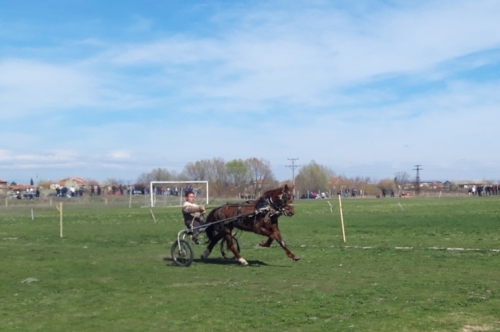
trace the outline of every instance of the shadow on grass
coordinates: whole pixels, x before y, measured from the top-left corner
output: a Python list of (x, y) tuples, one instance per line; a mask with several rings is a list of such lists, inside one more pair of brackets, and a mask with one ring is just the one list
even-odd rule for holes
[[(214, 258), (204, 259), (194, 259), (192, 264), (196, 263), (199, 264), (206, 264), (229, 265), (241, 265), (239, 261), (234, 259)], [(268, 264), (259, 260), (247, 260), (248, 264), (249, 262), (249, 267), (257, 267), (262, 266), (279, 267), (288, 268), (291, 266)], [(173, 266), (176, 266), (171, 257), (164, 257), (163, 260), (167, 262), (171, 262)]]

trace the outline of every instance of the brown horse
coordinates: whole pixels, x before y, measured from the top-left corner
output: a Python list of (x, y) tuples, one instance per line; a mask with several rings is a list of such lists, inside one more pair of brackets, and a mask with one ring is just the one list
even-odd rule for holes
[(282, 238), (278, 225), (278, 217), (283, 214), (290, 217), (295, 214), (293, 203), (293, 187), (286, 186), (265, 192), (259, 199), (241, 204), (226, 204), (212, 210), (207, 217), (206, 221), (209, 225), (205, 231), (209, 239), (209, 244), (201, 258), (206, 259), (210, 254), (212, 250), (219, 240), (225, 238), (230, 249), (243, 266), (247, 266), (248, 262), (239, 254), (233, 241), (232, 230), (236, 228), (244, 231), (248, 231), (268, 237), (268, 241), (261, 243), (261, 246), (269, 246), (273, 240), (277, 241), (285, 251), (287, 255), (295, 261), (300, 259), (288, 249)]

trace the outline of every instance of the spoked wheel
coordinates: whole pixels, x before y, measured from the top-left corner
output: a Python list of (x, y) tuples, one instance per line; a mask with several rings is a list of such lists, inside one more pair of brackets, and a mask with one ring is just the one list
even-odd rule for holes
[[(221, 242), (221, 244), (220, 248), (222, 256), (226, 259), (235, 259), (235, 257), (229, 246), (228, 242), (227, 242), (226, 238), (223, 238)], [(236, 237), (232, 237), (234, 245), (235, 244), (237, 252), (240, 253), (240, 245), (238, 240)]]
[(173, 261), (179, 266), (183, 266), (187, 267), (193, 262), (194, 256), (193, 250), (191, 244), (187, 241), (181, 238), (180, 242), (175, 240), (171, 248), (171, 256)]

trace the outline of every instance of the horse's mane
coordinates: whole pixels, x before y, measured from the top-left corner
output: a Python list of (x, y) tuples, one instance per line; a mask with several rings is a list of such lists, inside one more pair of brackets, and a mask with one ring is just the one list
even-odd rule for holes
[(264, 198), (268, 198), (274, 196), (277, 192), (281, 192), (283, 188), (280, 187), (275, 189), (269, 190), (263, 193), (261, 197)]
[[(261, 197), (262, 198), (267, 198), (272, 197), (277, 194), (279, 194), (286, 188), (284, 187), (277, 187), (279, 188), (272, 189), (265, 192), (263, 194)], [(289, 186), (288, 189), (289, 191)]]
[(215, 211), (219, 208), (215, 208), (213, 209), (209, 212), (209, 213), (206, 218), (207, 221), (209, 221), (213, 220)]

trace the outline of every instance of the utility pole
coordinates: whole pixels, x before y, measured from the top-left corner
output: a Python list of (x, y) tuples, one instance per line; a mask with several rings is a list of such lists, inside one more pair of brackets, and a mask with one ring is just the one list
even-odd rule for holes
[(299, 159), (300, 158), (289, 158), (287, 159), (291, 161), (291, 165), (286, 165), (286, 167), (288, 167), (292, 169), (292, 181), (294, 188), (293, 193), (295, 196), (295, 177), (294, 172), (296, 168), (301, 167), (301, 165), (297, 165), (296, 166), (295, 161)]
[(420, 178), (419, 171), (422, 170), (421, 165), (415, 165), (416, 168), (413, 170), (416, 170), (416, 195), (419, 195), (420, 193)]

